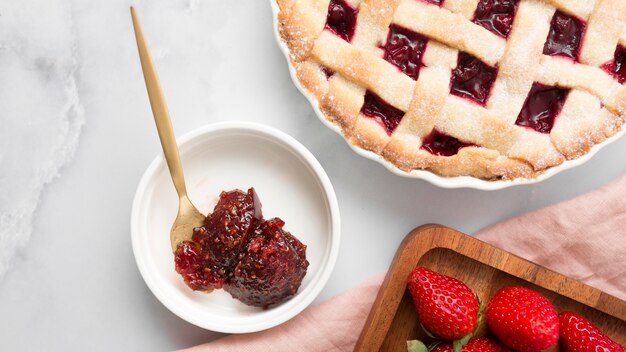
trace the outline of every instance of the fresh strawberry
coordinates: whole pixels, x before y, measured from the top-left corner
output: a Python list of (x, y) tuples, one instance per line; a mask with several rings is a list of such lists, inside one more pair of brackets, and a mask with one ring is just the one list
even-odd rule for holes
[(467, 285), (456, 279), (436, 273), (426, 268), (421, 267), (413, 269), (408, 278), (408, 286), (414, 302), (418, 317), (422, 325), (429, 333), (448, 340), (455, 340), (460, 339), (474, 332), (477, 326), (479, 303), (476, 296)]
[(580, 315), (572, 312), (563, 312), (559, 315), (561, 344), (565, 352), (626, 352), (626, 348), (613, 341), (596, 327)]
[(548, 299), (534, 291), (523, 287), (511, 286), (500, 289), (493, 297), (488, 304), (485, 312), (487, 323), (490, 329), (504, 344), (513, 349), (524, 352), (545, 350), (557, 344), (559, 335), (559, 320), (555, 309)]
[[(495, 341), (485, 337), (478, 337), (470, 339), (466, 345), (462, 347), (462, 352), (506, 352), (511, 351)], [(453, 352), (453, 345), (450, 343), (446, 343), (437, 345), (431, 352)]]

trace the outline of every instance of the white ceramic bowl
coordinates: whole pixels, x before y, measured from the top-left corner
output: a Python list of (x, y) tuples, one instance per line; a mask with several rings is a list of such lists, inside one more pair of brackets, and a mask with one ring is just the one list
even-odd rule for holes
[(140, 181), (133, 204), (131, 222), (132, 245), (138, 267), (147, 285), (158, 299), (170, 310), (183, 319), (202, 328), (225, 333), (241, 333), (259, 331), (281, 324), (299, 313), (315, 299), (327, 282), (336, 261), (340, 237), (340, 217), (335, 193), (327, 175), (313, 155), (296, 140), (282, 132), (263, 125), (241, 122), (231, 122), (208, 125), (195, 130), (180, 138), (178, 142), (190, 198), (203, 214), (213, 209), (222, 190), (255, 188), (260, 197), (264, 218), (281, 217), (285, 222), (285, 228), (307, 245), (307, 255), (310, 265), (298, 293), (285, 303), (266, 310), (244, 305), (223, 290), (217, 290), (209, 294), (194, 292), (185, 285), (180, 275), (175, 272), (169, 237), (169, 231), (177, 212), (178, 200), (163, 156), (159, 155), (150, 165)]
[[(585, 155), (579, 158), (573, 160), (569, 160), (558, 166), (549, 169), (534, 179), (522, 179), (489, 181), (467, 176), (449, 177), (440, 176), (432, 172), (425, 170), (415, 170), (408, 172), (400, 169), (379, 155), (370, 151), (355, 146), (347, 140), (348, 145), (359, 155), (378, 162), (384, 166), (394, 174), (405, 177), (422, 179), (442, 188), (471, 188), (483, 190), (497, 190), (517, 185), (530, 184), (539, 182), (547, 179), (563, 171), (585, 163), (602, 148), (607, 145), (618, 139), (626, 133), (626, 128), (605, 141), (596, 145)], [(289, 50), (285, 43), (281, 40), (278, 30), (278, 16), (279, 8), (275, 0), (269, 0), (273, 12), (274, 30), (275, 38), (287, 61), (292, 80), (298, 89), (310, 102), (319, 119), (332, 130), (336, 132), (343, 137), (343, 133), (339, 127), (328, 121), (320, 109), (316, 98), (305, 89), (300, 83), (298, 79), (294, 68), (289, 59)]]

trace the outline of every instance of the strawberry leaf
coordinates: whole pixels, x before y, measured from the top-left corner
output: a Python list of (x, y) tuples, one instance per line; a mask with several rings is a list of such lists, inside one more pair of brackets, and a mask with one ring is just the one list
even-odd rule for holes
[(459, 339), (453, 341), (453, 348), (454, 352), (460, 352), (462, 351), (462, 347), (467, 344), (472, 337), (473, 337), (473, 333), (469, 333), (471, 334), (468, 334)]
[(428, 352), (427, 348), (421, 341), (417, 340), (411, 340), (407, 341), (407, 351), (410, 352)]

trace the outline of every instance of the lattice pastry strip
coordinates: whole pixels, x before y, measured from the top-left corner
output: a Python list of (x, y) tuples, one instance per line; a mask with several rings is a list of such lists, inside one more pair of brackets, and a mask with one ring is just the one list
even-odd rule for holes
[[(434, 66), (421, 68), (420, 75), (414, 90), (411, 105), (384, 148), (382, 155), (386, 158), (405, 170), (425, 167), (422, 160), (429, 153), (421, 149), (423, 139), (432, 132), (449, 94), (450, 67), (442, 67)], [(423, 154), (419, 157), (408, 158), (403, 154), (402, 150), (413, 150), (412, 154)]]
[[(444, 66), (426, 66), (420, 72), (420, 77), (415, 86), (411, 103), (407, 112), (403, 118), (392, 136), (392, 140), (396, 135), (403, 134), (408, 134), (415, 135), (422, 138), (431, 133), (446, 101), (449, 94), (449, 87), (451, 68)], [(433, 43), (427, 52), (431, 53), (432, 46), (437, 45)], [(442, 53), (441, 57), (447, 53)]]
[(601, 103), (596, 97), (586, 92), (574, 89), (569, 92), (568, 98), (564, 105), (559, 117), (555, 122), (550, 135), (553, 142), (559, 151), (569, 159), (574, 159), (588, 152), (592, 146), (605, 139), (603, 127), (604, 122), (600, 119), (601, 115)]
[(330, 116), (334, 116), (334, 120), (330, 120), (339, 124), (348, 138), (354, 127), (355, 121), (364, 102), (365, 89), (342, 76), (338, 75), (333, 75), (330, 79), (329, 89), (327, 94), (322, 97), (322, 102), (321, 106), (322, 110)]
[[(394, 22), (415, 32), (420, 33), (439, 42), (468, 53), (491, 65), (495, 65), (502, 57), (505, 47), (505, 41), (501, 38), (486, 29), (471, 22), (461, 15), (439, 7), (413, 0), (402, 0), (394, 17)], [(449, 30), (454, 27), (454, 31)]]
[(363, 1), (359, 9), (359, 16), (355, 35), (352, 44), (357, 47), (375, 54), (379, 54), (380, 50), (377, 45), (385, 41), (389, 26), (400, 0), (369, 0)]
[(596, 66), (600, 66), (612, 59), (621, 34), (624, 28), (626, 21), (626, 1), (606, 0), (598, 0), (594, 13), (590, 16), (585, 33), (585, 39), (582, 44), (580, 56), (580, 63)]
[(618, 83), (607, 73), (598, 67), (577, 64), (571, 61), (544, 55), (541, 60), (540, 70), (537, 73), (535, 80), (536, 81), (546, 85), (580, 89), (588, 92), (598, 97), (607, 108), (613, 112), (617, 112), (617, 108), (615, 102), (608, 100), (615, 91), (619, 90), (622, 86)]
[(550, 28), (550, 20), (554, 14), (555, 9), (540, 2), (526, 1), (520, 3), (507, 44), (505, 55), (499, 65), (498, 77), (494, 83), (492, 93), (487, 105), (490, 110), (509, 124), (514, 124), (517, 117), (522, 108), (534, 81), (535, 72), (539, 69), (539, 65), (542, 57), (541, 53)]
[[(530, 175), (533, 170), (527, 164), (509, 159), (502, 159), (499, 152), (482, 148), (469, 148), (461, 149), (457, 155), (449, 157), (449, 163), (438, 162), (439, 159), (422, 149), (424, 139), (434, 131), (453, 132), (456, 119), (450, 119), (448, 114), (442, 114), (442, 110), (447, 106), (449, 111), (455, 111), (449, 108), (455, 105), (447, 103), (451, 70), (456, 67), (458, 51), (431, 40), (422, 60), (425, 66), (420, 73), (410, 108), (391, 137), (382, 154), (386, 158), (403, 169), (408, 170), (429, 167), (444, 175), (452, 175), (463, 168), (467, 169), (472, 163), (481, 164), (471, 172), (479, 177), (490, 178), (503, 175), (512, 170), (518, 175)], [(453, 9), (467, 9), (470, 5), (475, 8), (477, 1), (465, 0), (450, 4)], [(465, 140), (484, 140), (481, 136)], [(490, 133), (486, 133), (485, 138), (489, 140)], [(474, 12), (467, 10), (463, 13), (470, 14)], [(512, 129), (506, 126), (507, 131)], [(468, 112), (462, 111), (462, 115)]]
[(454, 13), (457, 13), (463, 16), (464, 18), (469, 19), (471, 18), (476, 10), (479, 0), (448, 0), (443, 2), (443, 7), (449, 10)]
[(289, 47), (292, 60), (297, 61), (301, 61), (307, 57), (315, 41), (324, 28), (327, 18), (328, 9), (330, 0), (308, 0), (304, 1), (294, 0), (277, 0), (281, 10), (278, 15), (279, 25), (279, 30), (281, 35)]
[(373, 91), (390, 104), (404, 111), (408, 110), (411, 99), (411, 94), (414, 84), (413, 80), (399, 71), (385, 60), (357, 48), (328, 32), (323, 32), (317, 40), (311, 53), (315, 60), (334, 71), (338, 71), (347, 78)]
[[(424, 151), (416, 153), (425, 154), (417, 158), (405, 158), (400, 151), (404, 149), (419, 150), (422, 146), (424, 138), (433, 132), (436, 123), (449, 93), (451, 70), (455, 68), (457, 63), (458, 51), (435, 41), (429, 40), (422, 57), (422, 62), (424, 66), (421, 70), (414, 90), (410, 106), (381, 153), (384, 157), (406, 170), (423, 167), (419, 160), (427, 157)], [(476, 6), (476, 0), (458, 0), (451, 4), (445, 3), (465, 12), (469, 13), (468, 8)], [(363, 128), (372, 128), (364, 124)], [(410, 138), (416, 136), (420, 138)]]
[(566, 13), (580, 18), (586, 21), (590, 17), (593, 12), (596, 5), (597, 0), (545, 0), (543, 2), (552, 6), (557, 9)]
[[(350, 80), (359, 82), (363, 88), (367, 88), (390, 100), (397, 105), (408, 107), (410, 100), (410, 93), (405, 92), (410, 90), (413, 83), (410, 78), (398, 73), (384, 61), (380, 59), (380, 50), (376, 44), (384, 41), (389, 26), (399, 1), (368, 0), (360, 3), (359, 12), (359, 20), (356, 25), (352, 46), (334, 40), (332, 36), (321, 35), (312, 52), (313, 59), (319, 61), (332, 70), (338, 69), (339, 73), (330, 78), (333, 83), (334, 90), (345, 92), (348, 87), (339, 87), (350, 83), (342, 77), (347, 76)], [(366, 90), (360, 90), (361, 99), (358, 106), (353, 104), (348, 111), (351, 115), (349, 128), (344, 128), (344, 134), (352, 143), (374, 151), (376, 146), (385, 144), (388, 138), (385, 134), (376, 133), (375, 129), (362, 127), (363, 121), (358, 118), (360, 107), (367, 103), (371, 95), (366, 95)], [(326, 57), (322, 54), (332, 47), (339, 47), (338, 54), (343, 57)], [(335, 65), (346, 60), (354, 64), (347, 67)], [(354, 74), (346, 74), (346, 72), (362, 74), (355, 74), (365, 79), (356, 81)], [(368, 119), (365, 124), (377, 124)], [(389, 80), (379, 79), (388, 76)], [(353, 93), (357, 90), (351, 89)]]
[[(487, 110), (475, 105), (463, 99), (451, 96), (444, 107), (442, 115), (437, 124), (436, 128), (449, 135), (455, 136), (459, 139), (472, 142), (487, 148), (498, 151), (502, 155), (507, 155), (531, 164), (534, 168), (540, 169), (563, 162), (562, 157), (555, 149), (546, 136), (532, 132), (518, 126), (507, 124)], [(532, 139), (534, 145), (530, 146), (525, 141)], [(524, 149), (519, 149), (515, 144), (524, 145)], [(458, 119), (459, 114), (463, 114), (464, 118)]]
[(605, 109), (602, 109), (600, 115), (600, 120), (603, 121), (603, 130), (607, 138), (612, 136), (621, 130), (625, 122), (626, 124), (626, 115), (616, 115), (612, 113)]
[[(505, 174), (505, 168), (516, 170), (508, 173), (529, 176), (533, 171), (526, 163), (540, 168), (561, 162), (562, 158), (551, 145), (547, 137), (532, 136), (534, 143), (522, 153), (511, 146), (529, 136), (517, 127), (500, 122), (494, 115), (454, 97), (445, 98), (449, 73), (449, 69), (443, 73), (438, 73), (438, 77), (445, 77), (444, 82), (431, 76), (420, 76), (417, 88), (413, 100), (418, 108), (416, 112), (409, 110), (393, 135), (383, 154), (388, 159), (405, 169), (420, 167), (420, 161), (411, 163), (411, 159), (402, 157), (401, 148), (416, 150), (431, 131), (439, 131), (488, 148), (495, 149), (498, 153), (481, 148), (474, 148), (470, 154), (464, 153), (455, 159), (462, 162), (465, 155), (481, 159), (483, 166), (490, 165), (489, 169), (499, 172), (486, 177)], [(424, 62), (426, 66), (422, 74), (431, 73), (430, 69), (439, 63), (446, 68), (446, 61), (454, 63), (457, 52), (443, 49), (440, 44), (433, 43), (425, 53)], [(502, 155), (506, 155), (510, 151), (522, 162), (506, 159), (506, 168), (502, 167)], [(420, 136), (420, 139), (405, 137), (411, 133)], [(410, 124), (418, 127), (408, 131), (406, 126)], [(419, 159), (428, 159), (426, 155), (422, 155)], [(473, 131), (478, 133), (463, 134), (468, 131)], [(480, 126), (485, 127), (476, 129), (470, 126)], [(429, 87), (422, 81), (431, 82)], [(463, 120), (457, 118), (464, 114)], [(425, 122), (436, 122), (431, 125)], [(408, 146), (412, 143), (419, 145)]]
[[(492, 8), (488, 4), (490, 0), (277, 0), (281, 6), (280, 34), (290, 47), (292, 63), (301, 82), (317, 99), (324, 114), (341, 127), (345, 135), (352, 143), (380, 154), (404, 170), (428, 169), (445, 176), (468, 175), (484, 178), (532, 177), (550, 167), (585, 153), (593, 146), (623, 128), (626, 111), (626, 87), (622, 84), (626, 79), (626, 0), (519, 0)], [(327, 10), (325, 22), (322, 15), (325, 6)]]

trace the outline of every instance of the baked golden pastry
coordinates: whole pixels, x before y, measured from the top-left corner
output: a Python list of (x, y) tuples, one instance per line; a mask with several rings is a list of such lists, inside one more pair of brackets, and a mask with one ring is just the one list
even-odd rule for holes
[(301, 85), (316, 99), (325, 117), (338, 126), (352, 144), (379, 154), (402, 170), (426, 169), (444, 176), (467, 175), (485, 179), (532, 178), (566, 160), (578, 158), (622, 128), (626, 115), (626, 0), (276, 0), (280, 8), (278, 16), (279, 31), (290, 52), (290, 59)]

